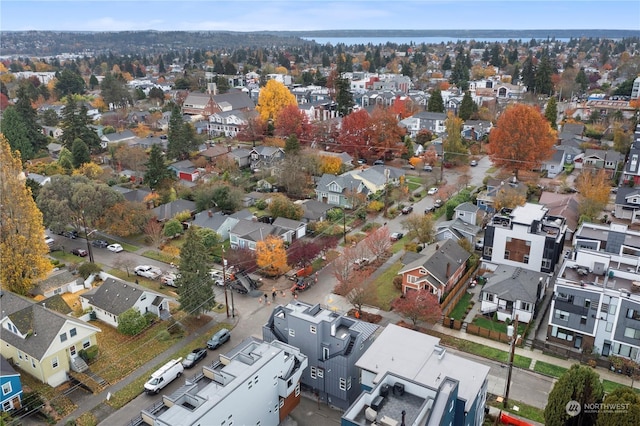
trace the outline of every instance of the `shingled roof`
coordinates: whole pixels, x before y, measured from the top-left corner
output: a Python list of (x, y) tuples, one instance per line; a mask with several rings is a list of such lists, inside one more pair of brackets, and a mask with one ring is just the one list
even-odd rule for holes
[(82, 295), (82, 297), (89, 301), (92, 305), (112, 314), (118, 316), (127, 310), (133, 307), (136, 302), (145, 291), (155, 296), (163, 296), (138, 285), (123, 281), (118, 280), (114, 278), (107, 278), (101, 285)]

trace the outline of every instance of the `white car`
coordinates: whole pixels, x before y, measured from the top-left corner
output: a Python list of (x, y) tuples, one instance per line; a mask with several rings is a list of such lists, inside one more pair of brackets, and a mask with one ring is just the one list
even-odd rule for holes
[(107, 246), (107, 249), (115, 253), (118, 253), (123, 251), (123, 247), (119, 244), (115, 243), (117, 244), (112, 244)]
[(438, 192), (438, 188), (434, 187), (433, 187), (429, 189), (427, 193), (429, 195), (434, 195)]
[(163, 272), (159, 268), (148, 265), (140, 265), (135, 267), (134, 271), (136, 275), (147, 278), (151, 279), (155, 279), (161, 276)]

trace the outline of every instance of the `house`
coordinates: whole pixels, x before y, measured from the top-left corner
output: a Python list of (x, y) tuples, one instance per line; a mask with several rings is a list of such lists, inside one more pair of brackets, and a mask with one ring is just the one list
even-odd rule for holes
[(549, 275), (513, 266), (499, 265), (494, 271), (484, 276), (487, 280), (482, 289), (481, 296), (481, 314), (496, 313), (499, 321), (512, 321), (517, 317), (519, 322), (528, 323), (534, 318), (538, 302), (542, 300), (549, 282)]
[(306, 223), (301, 221), (295, 220), (290, 219), (282, 217), (277, 217), (273, 223), (274, 226), (285, 231), (281, 234), (283, 238), (286, 242), (290, 243), (305, 236), (306, 234)]
[(40, 174), (34, 173), (28, 173), (27, 171), (26, 177), (36, 182), (41, 186), (43, 186), (50, 182), (51, 182), (51, 176), (45, 176)]
[(370, 193), (374, 194), (384, 190), (386, 185), (399, 186), (402, 178), (406, 175), (405, 171), (399, 168), (382, 165), (377, 165), (363, 169), (358, 169), (348, 172), (356, 179), (360, 180), (368, 191)]
[(201, 171), (189, 160), (183, 160), (171, 164), (167, 167), (180, 179), (189, 182), (193, 182), (197, 180), (201, 175)]
[(605, 171), (609, 177), (613, 177), (620, 162), (624, 161), (624, 155), (614, 150), (606, 150), (608, 151), (593, 149), (586, 149), (581, 166), (583, 169), (598, 170), (605, 170)]
[(466, 270), (466, 262), (472, 254), (463, 249), (455, 240), (449, 239), (441, 243), (430, 245), (421, 252), (421, 257), (403, 267), (398, 273), (402, 278), (402, 291), (404, 295), (408, 291), (415, 290), (426, 289), (440, 298), (457, 283), (464, 274)]
[(573, 236), (577, 229), (579, 220), (579, 205), (578, 194), (574, 193), (564, 194), (546, 191), (543, 191), (539, 199), (539, 204), (544, 205), (548, 210), (550, 215), (564, 217), (566, 220), (567, 227), (565, 240), (570, 240)]
[(485, 120), (468, 120), (463, 123), (463, 128), (462, 133), (465, 138), (472, 140), (480, 140), (486, 137), (492, 131), (493, 125), (491, 121)]
[(286, 242), (290, 243), (306, 234), (306, 224), (303, 222), (291, 220), (284, 218), (278, 218), (271, 224), (259, 221), (251, 214), (250, 218), (243, 218), (237, 212), (230, 216), (237, 218), (238, 221), (229, 232), (230, 245), (233, 249), (242, 248), (247, 248), (255, 251), (257, 242), (262, 241), (269, 235), (281, 238)]
[(270, 167), (275, 165), (284, 159), (285, 153), (283, 149), (279, 147), (271, 146), (256, 146), (250, 151), (251, 165), (251, 169), (258, 169), (262, 167)]
[(0, 387), (2, 390), (0, 397), (1, 410), (4, 412), (9, 412), (13, 410), (19, 410), (22, 406), (22, 396), (23, 392), (20, 377), (20, 373), (16, 372), (12, 365), (2, 356), (0, 356)]
[(0, 343), (0, 354), (27, 374), (53, 387), (60, 385), (68, 380), (67, 374), (70, 370), (85, 371), (88, 367), (79, 356), (79, 351), (97, 344), (96, 335), (100, 329), (81, 320), (61, 314), (7, 291), (0, 291), (0, 304), (2, 308)]
[(142, 314), (151, 313), (164, 320), (170, 318), (168, 301), (164, 295), (149, 290), (136, 284), (119, 280), (106, 274), (100, 273), (103, 280), (102, 284), (81, 295), (80, 299), (83, 309), (91, 309), (95, 314), (98, 319), (114, 327), (118, 327), (118, 319), (121, 314), (130, 309), (134, 309), (138, 311)]
[(215, 111), (214, 103), (212, 95), (208, 93), (200, 93), (191, 92), (187, 96), (182, 105), (182, 113), (185, 114), (197, 116), (208, 117), (212, 115)]
[(321, 222), (327, 219), (327, 212), (335, 207), (316, 200), (311, 199), (309, 200), (304, 200), (301, 204), (303, 208), (303, 213), (302, 220), (308, 222)]
[(636, 128), (634, 133), (631, 147), (626, 164), (623, 170), (622, 178), (622, 182), (627, 185), (631, 184), (635, 186), (640, 183), (640, 123)]
[(154, 192), (148, 189), (144, 189), (140, 188), (136, 189), (122, 187), (122, 186), (115, 185), (110, 188), (120, 193), (124, 196), (125, 200), (131, 202), (144, 203), (148, 196)]
[(225, 354), (220, 354), (219, 359), (205, 365), (195, 377), (186, 381), (184, 385), (170, 395), (163, 395), (161, 402), (142, 411), (141, 416), (148, 424), (163, 425), (212, 425), (221, 423), (221, 418), (224, 424), (275, 426), (282, 424), (300, 402), (300, 380), (308, 365), (308, 358), (299, 349), (279, 341), (265, 342), (250, 336)]
[(466, 222), (459, 218), (456, 218), (450, 221), (437, 222), (435, 226), (435, 234), (434, 236), (436, 241), (441, 241), (451, 239), (456, 241), (467, 240), (471, 246), (468, 247), (474, 247), (477, 235), (482, 231), (481, 227)]
[(479, 216), (480, 208), (472, 203), (470, 202), (465, 202), (455, 207), (454, 212), (454, 219), (459, 219), (464, 222), (473, 225), (477, 225), (480, 220)]
[(518, 266), (529, 270), (549, 273), (554, 271), (562, 253), (567, 229), (565, 217), (549, 215), (547, 207), (541, 205), (526, 203), (513, 209), (503, 209), (494, 215), (486, 227), (484, 236), (483, 263)]
[(176, 214), (181, 213), (187, 211), (193, 216), (196, 210), (196, 203), (192, 201), (182, 199), (178, 199), (171, 202), (163, 204), (151, 210), (158, 221), (164, 222), (173, 218)]
[(215, 164), (218, 158), (226, 157), (229, 152), (229, 148), (227, 146), (220, 144), (216, 144), (211, 146), (205, 150), (200, 153), (200, 155), (206, 158), (210, 163)]
[(238, 146), (237, 148), (230, 151), (228, 155), (235, 161), (240, 168), (247, 167), (250, 165), (251, 153), (250, 149), (242, 148)]
[(481, 426), (484, 421), (488, 384), (489, 367), (448, 352), (446, 348), (440, 345), (440, 339), (435, 337), (389, 323), (355, 365), (361, 369), (360, 383), (363, 393), (345, 412), (342, 418), (342, 426), (369, 425), (375, 420), (382, 425), (466, 425)]
[(404, 127), (410, 137), (415, 138), (420, 131), (427, 130), (434, 134), (441, 134), (446, 131), (445, 122), (448, 116), (444, 113), (430, 112), (422, 111), (404, 119), (399, 122), (399, 126)]
[(111, 133), (107, 134), (103, 134), (100, 138), (101, 142), (101, 147), (106, 150), (109, 145), (115, 145), (126, 142), (131, 141), (137, 138), (137, 137), (131, 130), (127, 129), (120, 132)]
[(359, 385), (359, 371), (356, 365), (357, 360), (368, 350), (379, 326), (338, 314), (317, 304), (313, 305), (297, 300), (284, 306), (275, 307), (267, 323), (261, 328), (264, 341), (280, 341), (298, 348), (308, 359), (308, 369), (304, 371), (301, 381), (303, 388), (316, 394), (319, 400), (325, 402), (331, 406), (345, 409), (358, 397), (361, 391)]
[(336, 157), (340, 159), (341, 163), (345, 166), (349, 166), (349, 167), (353, 166), (353, 157), (347, 153), (345, 152), (337, 152), (323, 151), (318, 154), (321, 156), (332, 157)]
[(196, 214), (192, 222), (193, 225), (203, 228), (210, 229), (217, 233), (221, 237), (222, 241), (226, 241), (229, 237), (230, 230), (238, 223), (238, 219), (228, 215), (225, 215), (220, 212), (214, 212), (207, 210)]
[(542, 163), (542, 170), (547, 172), (547, 178), (553, 178), (557, 177), (560, 173), (564, 171), (564, 167), (567, 159), (567, 155), (565, 149), (558, 147), (554, 147), (552, 157)]
[(615, 199), (615, 205), (614, 216), (619, 219), (630, 220), (632, 224), (639, 223), (640, 221), (640, 189), (633, 187), (620, 187), (617, 191)]
[(225, 111), (216, 112), (209, 117), (209, 134), (212, 136), (218, 136), (222, 135), (228, 137), (236, 137), (240, 131), (247, 127), (250, 118), (251, 120), (255, 114), (251, 114), (247, 112), (242, 112), (235, 110)]
[(40, 295), (46, 298), (59, 294), (70, 293), (75, 293), (86, 288), (85, 285), (85, 280), (80, 276), (72, 274), (69, 270), (65, 269), (53, 271), (48, 277), (36, 283), (31, 292), (32, 295)]
[(344, 208), (352, 208), (357, 194), (362, 193), (365, 189), (363, 182), (355, 178), (350, 174), (345, 174), (338, 176), (324, 173), (316, 185), (316, 189), (317, 201), (334, 206), (338, 206)]
[(501, 196), (503, 192), (513, 192), (524, 199), (526, 199), (528, 188), (526, 184), (519, 182), (514, 177), (508, 181), (493, 178), (489, 178), (487, 182), (487, 189), (480, 192), (477, 196), (477, 204), (480, 209), (490, 213), (495, 212), (495, 198)]

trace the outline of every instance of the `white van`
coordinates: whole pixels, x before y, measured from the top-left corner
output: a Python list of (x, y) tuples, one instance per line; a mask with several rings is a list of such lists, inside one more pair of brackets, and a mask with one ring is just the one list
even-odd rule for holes
[(168, 362), (155, 372), (154, 372), (150, 378), (144, 385), (145, 392), (149, 394), (153, 393), (157, 394), (163, 388), (176, 378), (181, 376), (184, 370), (184, 368), (181, 362), (182, 358), (174, 359)]

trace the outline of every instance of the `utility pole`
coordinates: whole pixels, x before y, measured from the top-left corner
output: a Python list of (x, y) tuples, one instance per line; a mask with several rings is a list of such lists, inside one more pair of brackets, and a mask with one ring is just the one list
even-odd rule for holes
[(343, 222), (343, 240), (346, 247), (347, 242), (346, 233), (346, 212), (344, 208), (342, 208)]
[(385, 218), (387, 217), (388, 197), (388, 181), (390, 173), (389, 169), (385, 169), (384, 173), (385, 177), (384, 199), (384, 210), (383, 217)]
[(82, 219), (85, 236), (86, 243), (87, 245), (87, 249), (89, 256), (89, 261), (94, 264), (94, 258), (91, 245), (89, 241), (89, 234), (87, 230), (85, 218), (84, 210), (82, 210), (81, 215), (81, 219)]
[(517, 334), (518, 332), (518, 315), (516, 315), (514, 322), (515, 326), (508, 326), (508, 333), (511, 337), (510, 342), (511, 345), (509, 357), (508, 376), (507, 378), (505, 394), (503, 404), (503, 408), (508, 408), (508, 402), (512, 372), (514, 359), (515, 349), (518, 340), (521, 336)]
[(226, 313), (228, 319), (230, 315), (229, 310), (227, 287), (226, 266), (227, 262), (224, 256), (225, 251), (223, 246), (222, 251), (222, 255), (223, 275), (224, 291), (225, 297), (225, 299)]

